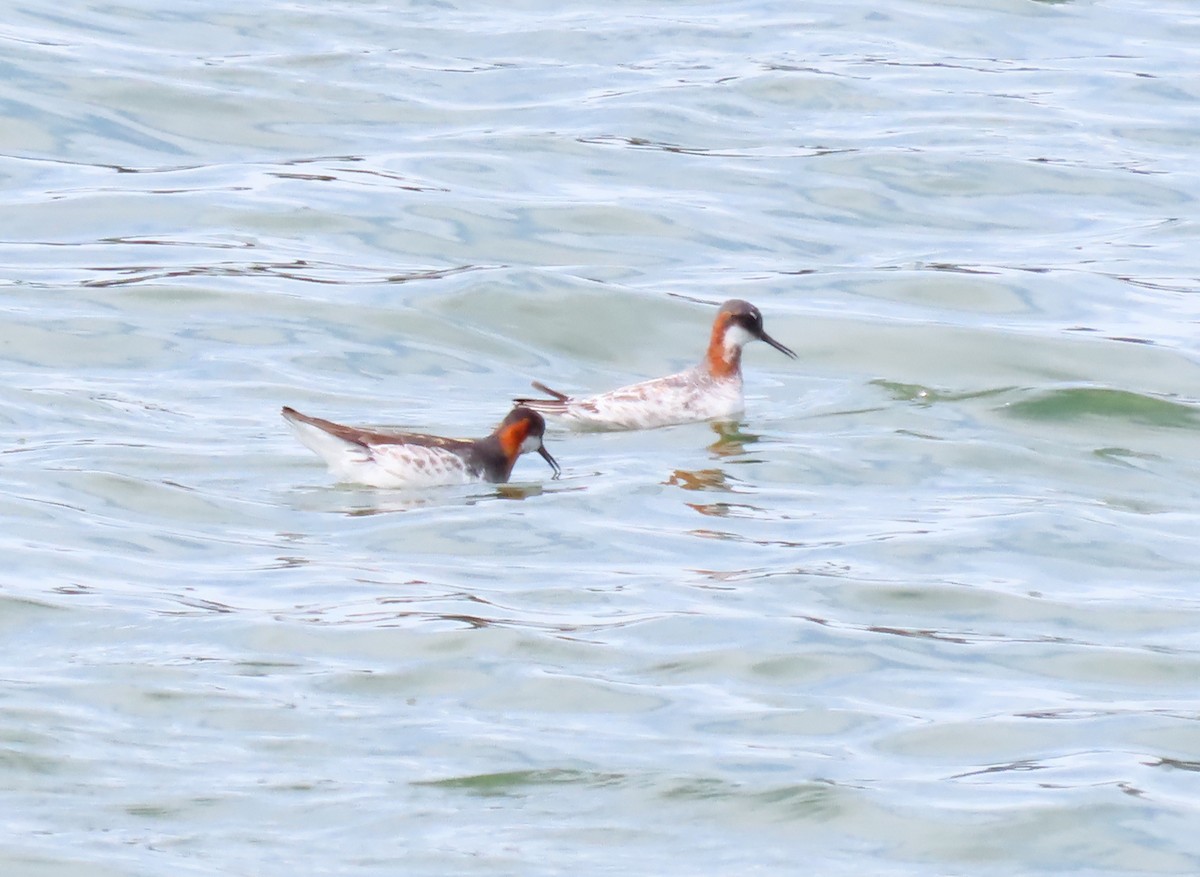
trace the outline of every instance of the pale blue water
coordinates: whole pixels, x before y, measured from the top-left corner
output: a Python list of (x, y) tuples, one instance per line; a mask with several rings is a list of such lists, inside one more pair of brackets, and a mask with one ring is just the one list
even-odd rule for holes
[[(1200, 453), (1200, 206), (1200, 7), (1186, 1), (604, 4), (201, 3), (8, 5), (0, 17), (0, 558), (0, 875), (642, 874), (1196, 874), (1200, 810)], [(794, 363), (762, 344), (747, 349), (747, 415), (733, 434), (698, 425), (633, 434), (549, 435), (565, 477), (523, 458), (513, 484), (402, 494), (338, 487), (277, 417), (281, 403), (340, 421), (483, 435), (535, 378), (570, 391), (596, 390), (686, 366), (701, 353), (714, 304), (736, 295), (760, 305), (770, 333), (802, 354)]]

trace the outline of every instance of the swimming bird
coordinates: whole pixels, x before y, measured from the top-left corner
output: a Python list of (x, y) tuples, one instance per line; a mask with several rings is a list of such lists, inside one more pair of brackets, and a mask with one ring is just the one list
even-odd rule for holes
[(303, 414), (285, 405), (281, 413), (303, 444), (323, 458), (332, 473), (341, 480), (377, 488), (422, 487), (483, 481), (506, 483), (520, 454), (535, 451), (547, 461), (558, 479), (560, 467), (542, 443), (546, 423), (540, 414), (526, 407), (515, 407), (488, 437), (476, 440), (448, 438), (424, 434), (373, 431), (344, 425)]
[(797, 357), (793, 351), (767, 334), (758, 308), (746, 301), (734, 299), (722, 304), (714, 320), (706, 353), (699, 364), (679, 373), (630, 385), (596, 395), (576, 398), (552, 389), (537, 381), (533, 382), (534, 389), (553, 397), (549, 399), (518, 398), (515, 402), (560, 421), (568, 427), (580, 430), (603, 430), (644, 429), (689, 422), (733, 418), (744, 409), (743, 381), (741, 367), (742, 348), (751, 341), (761, 340), (790, 357)]

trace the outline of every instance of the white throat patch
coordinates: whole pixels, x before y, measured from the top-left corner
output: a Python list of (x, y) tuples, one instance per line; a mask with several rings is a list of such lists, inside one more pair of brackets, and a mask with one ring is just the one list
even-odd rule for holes
[(734, 322), (726, 329), (723, 340), (723, 348), (727, 358), (732, 354), (738, 351), (748, 343), (757, 339), (742, 324)]

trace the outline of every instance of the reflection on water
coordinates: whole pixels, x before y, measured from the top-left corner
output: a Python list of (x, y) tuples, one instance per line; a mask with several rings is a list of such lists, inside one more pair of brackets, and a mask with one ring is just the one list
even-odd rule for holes
[[(693, 470), (675, 469), (664, 484), (690, 491), (714, 491), (730, 493), (746, 492), (745, 488), (739, 488), (740, 481), (719, 467)], [(747, 453), (746, 445), (758, 442), (761, 436), (741, 431), (741, 425), (736, 422), (715, 422), (709, 425), (719, 438), (708, 447), (709, 452), (720, 458), (729, 459), (743, 456)], [(728, 516), (737, 508), (756, 511), (752, 506), (719, 502), (709, 503), (685, 503), (689, 507), (703, 515), (721, 517)]]
[(746, 454), (745, 446), (759, 441), (762, 436), (742, 431), (742, 423), (733, 421), (719, 421), (710, 424), (712, 429), (717, 436), (717, 440), (707, 447), (710, 452), (721, 457), (734, 457)]
[(701, 470), (675, 470), (664, 484), (681, 487), (682, 489), (695, 491), (708, 490), (719, 490), (729, 492), (736, 492), (733, 483), (737, 479), (733, 479), (720, 469), (705, 469)]
[(306, 511), (337, 513), (350, 517), (362, 517), (430, 509), (472, 506), (497, 500), (523, 501), (561, 490), (576, 490), (582, 488), (553, 486), (549, 488), (537, 483), (505, 483), (507, 484), (449, 486), (424, 489), (373, 489), (344, 485), (297, 491), (294, 495), (295, 506)]

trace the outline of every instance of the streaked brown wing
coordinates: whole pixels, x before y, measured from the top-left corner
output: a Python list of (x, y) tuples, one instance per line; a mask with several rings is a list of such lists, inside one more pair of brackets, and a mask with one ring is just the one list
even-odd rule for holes
[(398, 432), (383, 432), (344, 425), (332, 421), (303, 414), (289, 407), (285, 407), (284, 412), (289, 416), (323, 430), (343, 440), (366, 447), (370, 445), (405, 444), (439, 448), (457, 452), (466, 450), (472, 446), (472, 441), (430, 435)]

